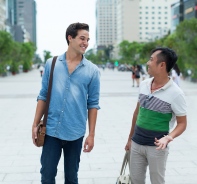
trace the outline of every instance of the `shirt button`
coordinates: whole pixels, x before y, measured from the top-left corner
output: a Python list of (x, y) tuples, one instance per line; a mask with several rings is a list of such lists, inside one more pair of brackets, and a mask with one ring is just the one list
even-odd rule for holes
[(60, 122), (59, 123), (60, 125)]
[(63, 111), (62, 110), (62, 112), (63, 112)]

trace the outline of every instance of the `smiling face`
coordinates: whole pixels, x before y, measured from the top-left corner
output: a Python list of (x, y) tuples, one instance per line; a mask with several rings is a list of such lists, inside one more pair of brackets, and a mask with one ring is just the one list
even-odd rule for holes
[(81, 29), (82, 30), (78, 30), (77, 35), (75, 38), (72, 38), (69, 34), (68, 38), (69, 42), (69, 48), (70, 48), (75, 52), (78, 54), (84, 54), (89, 44), (89, 42), (88, 44), (90, 38), (89, 37), (89, 32), (85, 30)]

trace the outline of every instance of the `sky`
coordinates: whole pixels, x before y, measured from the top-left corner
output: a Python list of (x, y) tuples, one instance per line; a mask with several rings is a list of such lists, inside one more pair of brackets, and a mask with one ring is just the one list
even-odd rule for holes
[(89, 30), (90, 37), (89, 46), (87, 50), (94, 47), (96, 40), (95, 35), (96, 19), (95, 12), (96, 0), (36, 0), (37, 16), (37, 49), (36, 53), (40, 55), (41, 58), (43, 58), (43, 51), (45, 50), (50, 51), (52, 56), (57, 55), (64, 53), (67, 49), (67, 43), (65, 38), (65, 34), (67, 27), (71, 24), (75, 22), (80, 22), (89, 24), (90, 32)]
[[(89, 46), (87, 50), (93, 48), (96, 42), (96, 37), (95, 39), (96, 31), (96, 18), (95, 14), (96, 0), (35, 0), (37, 5), (37, 55), (38, 53), (42, 59), (44, 50), (50, 51), (52, 56), (57, 55), (64, 53), (67, 49), (67, 43), (65, 37), (66, 28), (71, 24), (75, 22), (83, 22), (89, 24), (90, 28), (90, 37)], [(171, 0), (171, 2), (176, 2), (180, 0)]]

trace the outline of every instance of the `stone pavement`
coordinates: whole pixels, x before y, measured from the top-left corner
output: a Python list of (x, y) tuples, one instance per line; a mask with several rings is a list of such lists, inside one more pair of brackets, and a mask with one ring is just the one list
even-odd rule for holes
[[(31, 135), (31, 127), (34, 116), (36, 105), (36, 98), (40, 88), (41, 82), (39, 71), (36, 69), (30, 72), (8, 77), (0, 78), (0, 156), (0, 184), (36, 184), (40, 183), (40, 173), (39, 175), (40, 164), (39, 160), (41, 152), (41, 148), (37, 148), (32, 144)], [(82, 153), (79, 174), (79, 184), (114, 184), (119, 174), (124, 154), (124, 147), (126, 143), (130, 128), (132, 115), (137, 102), (138, 87), (132, 87), (131, 80), (131, 72), (122, 72), (107, 70), (101, 70), (101, 98), (100, 102), (101, 110), (99, 110), (98, 119), (96, 128), (95, 147), (91, 153)], [(184, 134), (174, 140), (170, 145), (170, 152), (167, 164), (166, 180), (166, 184), (197, 184), (197, 116), (194, 115), (197, 113), (197, 84), (181, 81), (181, 88), (185, 91), (188, 108), (188, 127)], [(57, 180), (57, 184), (63, 184), (63, 159), (61, 159), (58, 169)], [(147, 174), (147, 184), (151, 183)]]

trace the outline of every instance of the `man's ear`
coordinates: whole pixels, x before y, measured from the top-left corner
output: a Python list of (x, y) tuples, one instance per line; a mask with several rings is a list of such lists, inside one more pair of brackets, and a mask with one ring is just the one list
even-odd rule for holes
[(161, 68), (165, 68), (164, 67), (166, 68), (166, 63), (165, 62), (161, 62)]
[(70, 42), (72, 40), (72, 36), (70, 35), (68, 35), (68, 41)]

